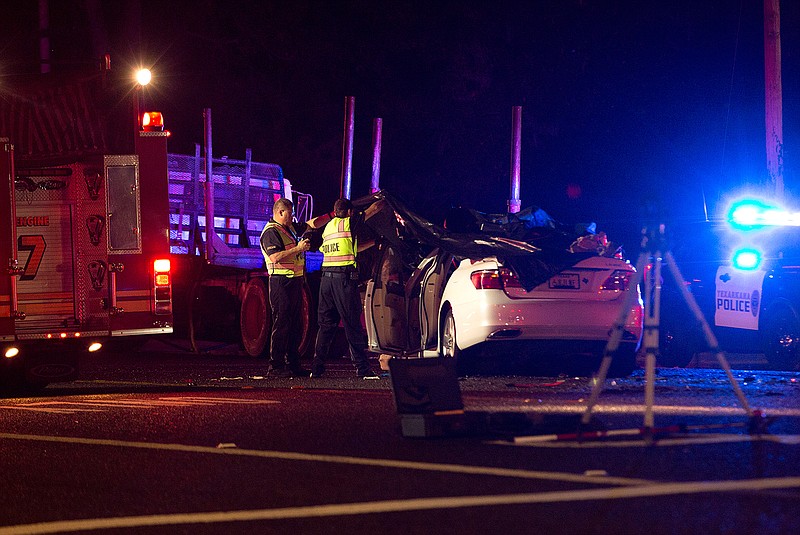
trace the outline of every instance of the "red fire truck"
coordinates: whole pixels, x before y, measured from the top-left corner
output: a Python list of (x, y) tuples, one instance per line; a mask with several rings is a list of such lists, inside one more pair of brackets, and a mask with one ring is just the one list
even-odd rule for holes
[[(103, 120), (113, 123), (110, 117), (100, 115), (99, 79), (40, 86), (0, 102), (0, 257), (7, 272), (0, 276), (0, 392), (6, 386), (39, 385), (76, 378), (78, 358), (83, 353), (96, 351), (113, 338), (169, 333), (173, 330), (172, 293), (169, 240), (167, 149), (168, 132), (157, 122), (150, 129), (134, 131), (132, 120), (125, 122), (125, 135), (103, 126)], [(131, 152), (113, 152), (115, 138), (127, 138)]]

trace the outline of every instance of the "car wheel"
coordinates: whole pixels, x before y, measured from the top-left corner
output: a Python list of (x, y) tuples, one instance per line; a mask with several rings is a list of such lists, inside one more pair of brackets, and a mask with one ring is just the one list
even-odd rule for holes
[(763, 343), (765, 355), (771, 368), (783, 370), (800, 370), (800, 352), (797, 348), (800, 344), (800, 321), (794, 308), (787, 302), (779, 302), (772, 305), (764, 312)]
[(440, 346), (440, 355), (443, 357), (457, 359), (459, 355), (460, 351), (457, 344), (456, 326), (453, 315), (451, 310), (448, 310), (442, 325), (442, 334)]
[(637, 350), (633, 347), (629, 348), (625, 347), (620, 347), (613, 356), (607, 377), (612, 378), (617, 378), (626, 377), (632, 374), (637, 367), (636, 360)]
[(658, 364), (667, 367), (686, 367), (691, 361), (697, 352), (702, 351), (704, 338), (702, 327), (698, 325), (677, 328), (669, 325), (662, 325), (659, 332), (659, 347)]

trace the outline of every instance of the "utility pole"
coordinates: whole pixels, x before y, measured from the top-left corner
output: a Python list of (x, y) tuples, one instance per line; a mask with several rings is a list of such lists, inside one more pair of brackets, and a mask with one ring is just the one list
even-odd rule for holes
[(770, 186), (774, 188), (775, 199), (783, 201), (784, 196), (783, 165), (782, 99), (781, 62), (780, 23), (780, 0), (764, 0), (764, 47), (765, 69), (765, 112), (767, 168)]

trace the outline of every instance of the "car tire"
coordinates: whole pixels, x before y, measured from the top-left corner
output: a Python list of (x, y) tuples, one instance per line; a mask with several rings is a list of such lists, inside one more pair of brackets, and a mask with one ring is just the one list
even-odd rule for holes
[(690, 327), (675, 328), (674, 326), (666, 325), (662, 325), (659, 332), (659, 344), (658, 365), (666, 367), (685, 367), (690, 364), (696, 353), (702, 351), (704, 340), (704, 335), (701, 326), (695, 323)]
[(764, 313), (762, 332), (763, 349), (770, 368), (780, 370), (795, 371), (800, 369), (800, 319), (797, 312), (787, 300), (780, 300), (770, 305)]
[(613, 356), (607, 377), (610, 378), (622, 378), (631, 375), (637, 367), (636, 358), (637, 352), (635, 348), (620, 347)]
[(449, 308), (442, 322), (442, 335), (441, 335), (439, 351), (441, 357), (446, 358), (454, 358), (457, 363), (460, 352), (457, 342), (456, 326), (452, 312)]

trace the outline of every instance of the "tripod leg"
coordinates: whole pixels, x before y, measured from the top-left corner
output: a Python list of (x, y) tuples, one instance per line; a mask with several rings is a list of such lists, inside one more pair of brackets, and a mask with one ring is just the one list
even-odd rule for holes
[(642, 280), (643, 273), (648, 261), (648, 255), (642, 252), (637, 260), (636, 271), (630, 282), (631, 290), (627, 291), (619, 314), (613, 326), (611, 334), (605, 347), (600, 367), (593, 386), (591, 394), (581, 421), (581, 425), (587, 425), (591, 419), (591, 412), (601, 393), (611, 364), (613, 353), (618, 350), (622, 335), (630, 313), (631, 308), (638, 296), (638, 292), (635, 289)]
[(645, 309), (643, 342), (646, 353), (645, 358), (645, 402), (644, 425), (645, 430), (652, 430), (654, 426), (654, 417), (653, 413), (656, 358), (659, 346), (660, 306), (662, 259), (660, 251), (657, 251), (654, 256), (653, 267), (650, 280), (645, 280)]
[(665, 255), (667, 259), (668, 266), (673, 276), (674, 281), (681, 291), (682, 297), (693, 313), (696, 319), (702, 326), (707, 345), (712, 352), (714, 352), (718, 362), (725, 372), (737, 398), (749, 418), (754, 418), (754, 414), (737, 382), (732, 373), (728, 362), (724, 354), (719, 347), (716, 337), (710, 327), (692, 294), (691, 294), (686, 286), (683, 278), (671, 252), (667, 251)]

